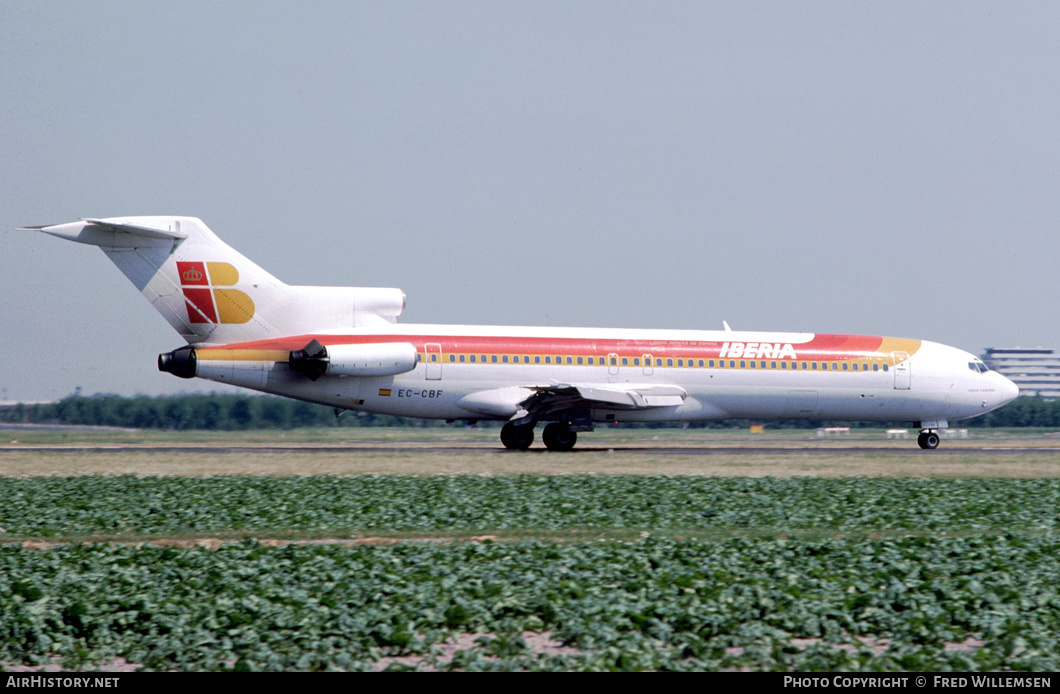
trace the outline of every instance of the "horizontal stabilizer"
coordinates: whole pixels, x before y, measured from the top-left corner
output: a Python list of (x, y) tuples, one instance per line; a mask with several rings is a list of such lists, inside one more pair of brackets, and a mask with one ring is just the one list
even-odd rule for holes
[(76, 242), (108, 248), (134, 248), (164, 245), (182, 241), (188, 238), (188, 234), (180, 229), (180, 220), (170, 223), (170, 228), (161, 228), (141, 225), (122, 220), (85, 219), (77, 222), (57, 225), (24, 227), (21, 229), (36, 231)]
[(86, 218), (83, 221), (90, 225), (111, 231), (157, 239), (180, 240), (187, 238), (188, 234), (179, 230), (179, 221), (175, 230), (161, 229), (120, 222)]

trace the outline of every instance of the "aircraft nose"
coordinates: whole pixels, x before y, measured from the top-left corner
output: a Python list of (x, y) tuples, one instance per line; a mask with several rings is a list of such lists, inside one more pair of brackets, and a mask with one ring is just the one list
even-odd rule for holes
[(1003, 382), (1000, 387), (1002, 404), (1006, 404), (1017, 398), (1019, 394), (1019, 389), (1017, 385), (1009, 379), (1003, 376), (998, 375)]

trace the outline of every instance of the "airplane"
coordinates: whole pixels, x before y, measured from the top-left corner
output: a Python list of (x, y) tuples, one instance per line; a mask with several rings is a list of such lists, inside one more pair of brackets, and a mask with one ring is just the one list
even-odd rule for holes
[(405, 293), (395, 288), (292, 286), (283, 283), (220, 240), (199, 218), (175, 216), (94, 218), (53, 226), (23, 227), (101, 248), (188, 344), (158, 356), (158, 370), (183, 378), (200, 378), (347, 410), (454, 421), (503, 420), (499, 438), (506, 449), (525, 450), (533, 444), (535, 426), (543, 421), (542, 442), (551, 451), (571, 451), (579, 434), (610, 422), (690, 422), (730, 419), (795, 419), (912, 422), (919, 427), (918, 446), (935, 450), (949, 421), (974, 417), (1002, 406), (1018, 396), (1018, 387), (970, 353), (926, 340), (872, 336), (730, 330), (654, 330), (406, 324), (396, 322), (406, 305)]

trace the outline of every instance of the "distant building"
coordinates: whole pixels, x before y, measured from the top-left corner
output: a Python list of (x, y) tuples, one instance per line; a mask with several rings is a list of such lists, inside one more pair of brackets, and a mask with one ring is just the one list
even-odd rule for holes
[(1040, 396), (1046, 399), (1060, 399), (1060, 354), (1057, 350), (1042, 347), (1028, 348), (1015, 347), (1013, 348), (987, 348), (982, 358), (989, 367), (1010, 379), (1019, 387), (1021, 396)]

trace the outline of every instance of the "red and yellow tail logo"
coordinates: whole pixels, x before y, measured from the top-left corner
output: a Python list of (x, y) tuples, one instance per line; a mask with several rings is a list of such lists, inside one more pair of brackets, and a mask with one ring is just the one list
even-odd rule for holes
[(255, 306), (251, 297), (242, 291), (230, 288), (239, 282), (239, 272), (232, 264), (220, 262), (193, 262), (177, 261), (177, 268), (191, 324), (213, 323), (230, 324), (240, 324), (248, 322), (255, 314)]

